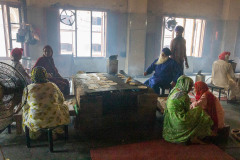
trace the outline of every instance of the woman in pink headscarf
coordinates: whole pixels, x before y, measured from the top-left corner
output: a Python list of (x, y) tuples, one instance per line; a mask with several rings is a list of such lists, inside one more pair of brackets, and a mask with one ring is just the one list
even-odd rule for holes
[(219, 87), (225, 88), (225, 89), (227, 92), (230, 88), (230, 93), (228, 99), (231, 100), (235, 100), (240, 97), (239, 92), (240, 94), (240, 91), (236, 82), (236, 79), (234, 75), (233, 69), (230, 63), (228, 63), (230, 52), (224, 52), (219, 55), (219, 60), (218, 60), (213, 63), (212, 70), (212, 84)]
[(212, 129), (216, 134), (217, 132), (217, 130), (223, 128), (224, 126), (224, 111), (218, 99), (210, 92), (208, 87), (206, 83), (199, 81), (200, 82), (196, 82), (195, 85), (194, 90), (196, 94), (195, 99), (196, 97), (196, 101), (191, 104), (191, 108), (200, 107), (209, 115), (214, 123), (213, 127), (212, 125)]

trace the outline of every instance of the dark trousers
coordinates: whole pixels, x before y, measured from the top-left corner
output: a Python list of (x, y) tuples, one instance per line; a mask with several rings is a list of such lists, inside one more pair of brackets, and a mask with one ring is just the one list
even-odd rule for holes
[(161, 87), (167, 86), (169, 85), (165, 84), (164, 84), (160, 82), (155, 84), (152, 86), (149, 85), (149, 79), (145, 81), (144, 84), (150, 87), (154, 90), (156, 94), (160, 95), (160, 87), (163, 88)]

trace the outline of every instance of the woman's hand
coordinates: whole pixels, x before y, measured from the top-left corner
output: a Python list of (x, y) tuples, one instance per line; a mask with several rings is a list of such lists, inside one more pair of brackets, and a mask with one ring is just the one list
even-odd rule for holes
[(171, 84), (172, 88), (174, 88), (176, 84), (176, 83), (172, 81)]
[(47, 73), (47, 78), (52, 78), (52, 74), (51, 73)]

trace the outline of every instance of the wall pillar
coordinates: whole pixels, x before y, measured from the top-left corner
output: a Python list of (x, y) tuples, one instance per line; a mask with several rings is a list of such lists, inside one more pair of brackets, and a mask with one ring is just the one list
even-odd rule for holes
[(224, 21), (223, 35), (223, 39), (221, 47), (222, 52), (223, 51), (227, 51), (231, 52), (231, 60), (234, 56), (235, 58), (235, 52), (236, 52), (235, 48), (237, 41), (237, 37), (238, 33), (240, 12), (237, 6), (240, 6), (240, 1), (238, 0), (224, 0), (223, 7), (223, 11), (222, 18)]
[(147, 0), (128, 0), (128, 14), (127, 45), (127, 51), (125, 71), (130, 75), (134, 76), (143, 74), (145, 65), (145, 50), (147, 23)]

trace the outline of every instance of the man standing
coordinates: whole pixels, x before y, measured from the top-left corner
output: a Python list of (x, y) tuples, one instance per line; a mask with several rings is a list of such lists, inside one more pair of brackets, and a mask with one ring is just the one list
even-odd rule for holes
[(212, 84), (219, 87), (225, 88), (225, 90), (231, 89), (230, 90), (230, 94), (228, 98), (230, 100), (236, 100), (236, 96), (240, 95), (239, 94), (239, 89), (237, 84), (235, 78), (234, 74), (233, 69), (230, 63), (228, 63), (230, 52), (224, 52), (219, 55), (219, 60), (215, 61), (212, 66)]
[(184, 69), (184, 62), (185, 60), (185, 64), (186, 68), (190, 68), (189, 67), (186, 54), (186, 41), (182, 36), (182, 32), (183, 34), (184, 28), (182, 26), (178, 26), (175, 28), (176, 36), (171, 42), (170, 47), (172, 53), (171, 58), (175, 60), (181, 67), (182, 69), (182, 73)]
[(182, 74), (182, 71), (176, 61), (175, 61), (171, 58), (168, 57), (172, 54), (169, 48), (163, 48), (159, 58), (154, 61), (147, 69), (144, 73), (144, 77), (145, 76), (152, 73), (153, 71), (155, 72), (153, 76), (144, 83), (146, 85), (154, 89), (154, 90), (158, 95), (160, 91), (160, 87), (166, 87), (170, 85), (171, 82), (172, 87), (174, 87), (177, 80)]

